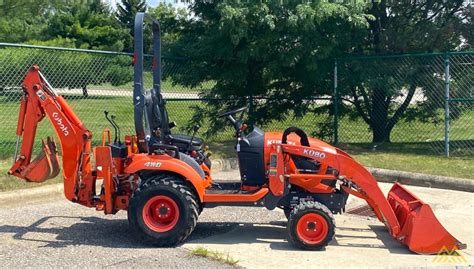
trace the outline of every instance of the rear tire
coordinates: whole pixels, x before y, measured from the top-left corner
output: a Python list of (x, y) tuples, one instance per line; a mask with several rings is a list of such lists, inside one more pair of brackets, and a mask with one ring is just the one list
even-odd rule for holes
[(134, 193), (131, 199), (128, 208), (128, 219), (131, 230), (142, 240), (146, 243), (161, 247), (175, 246), (185, 240), (195, 228), (198, 217), (198, 205), (193, 191), (187, 186), (183, 180), (173, 175), (159, 175), (144, 182)]
[(297, 247), (306, 250), (321, 250), (334, 238), (335, 232), (335, 220), (330, 210), (324, 205), (318, 202), (309, 201), (301, 203), (292, 210), (290, 214), (287, 229), (289, 237), (289, 241)]

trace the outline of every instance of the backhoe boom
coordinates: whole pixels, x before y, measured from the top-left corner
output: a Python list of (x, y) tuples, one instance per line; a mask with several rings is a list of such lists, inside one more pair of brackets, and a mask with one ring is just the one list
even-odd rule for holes
[(40, 73), (38, 66), (34, 65), (29, 70), (25, 77), (23, 84), (23, 94), (21, 98), (21, 103), (17, 128), (17, 135), (23, 138), (20, 151), (15, 162), (8, 173), (32, 182), (41, 182), (49, 178), (56, 176), (59, 171), (58, 159), (54, 140), (48, 138), (47, 142), (43, 140), (43, 151), (35, 160), (31, 161), (32, 154), (38, 123), (42, 121), (44, 117), (48, 117), (61, 143), (64, 183), (64, 192), (67, 199), (88, 206), (93, 206), (91, 199), (94, 188), (94, 181), (91, 172), (90, 156), (91, 152), (91, 133), (84, 125), (61, 96), (56, 95), (53, 89)]

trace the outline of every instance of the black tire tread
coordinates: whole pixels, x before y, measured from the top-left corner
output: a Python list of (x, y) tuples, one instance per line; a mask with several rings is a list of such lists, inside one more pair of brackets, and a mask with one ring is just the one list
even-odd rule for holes
[[(329, 244), (329, 242), (333, 240), (335, 236), (335, 229), (336, 223), (333, 215), (331, 211), (324, 204), (314, 201), (307, 201), (299, 204), (292, 209), (290, 213), (288, 222), (287, 226), (287, 230), (289, 237), (289, 241), (297, 247), (302, 249), (309, 250), (320, 250)], [(326, 214), (330, 221), (329, 224), (329, 233), (325, 240), (321, 243), (317, 245), (309, 245), (299, 240), (294, 229), (296, 227), (296, 223), (294, 223), (294, 219), (297, 214), (301, 214), (305, 211), (320, 211), (317, 213), (321, 213)]]
[(158, 188), (162, 187), (171, 188), (178, 190), (188, 203), (187, 205), (191, 214), (187, 214), (185, 222), (186, 226), (184, 230), (180, 232), (174, 237), (163, 239), (157, 239), (150, 236), (143, 232), (130, 214), (130, 209), (129, 212), (129, 223), (131, 228), (136, 235), (138, 235), (143, 242), (159, 247), (168, 247), (175, 246), (183, 242), (192, 232), (196, 226), (198, 218), (198, 204), (196, 196), (189, 186), (181, 179), (174, 175), (164, 174), (160, 174), (143, 182), (136, 190), (130, 199), (129, 208), (135, 206), (138, 201), (135, 197), (139, 197), (145, 192), (153, 188)]

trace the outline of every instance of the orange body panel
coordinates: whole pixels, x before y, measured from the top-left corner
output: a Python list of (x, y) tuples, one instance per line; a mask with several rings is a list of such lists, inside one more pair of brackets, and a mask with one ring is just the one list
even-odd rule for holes
[[(285, 170), (286, 168), (285, 174), (290, 174), (289, 179), (289, 183), (300, 187), (312, 193), (330, 193), (334, 191), (334, 189), (324, 184), (320, 184), (322, 180), (333, 180), (337, 179), (331, 174), (327, 175), (326, 172), (328, 168), (325, 162), (321, 162), (321, 167), (320, 171), (317, 175), (299, 174), (297, 173), (295, 164), (290, 158), (284, 165)], [(276, 146), (281, 143), (282, 137), (282, 132), (266, 132), (264, 140), (265, 141), (264, 156), (267, 171), (269, 169), (268, 165), (270, 161), (270, 154), (276, 152)], [(309, 137), (310, 147), (317, 146), (335, 154), (336, 148), (320, 140)], [(300, 145), (300, 138), (294, 134), (289, 134), (287, 141), (287, 145)], [(299, 155), (304, 156), (303, 151), (299, 146), (292, 149), (287, 150), (287, 154)]]
[(174, 158), (168, 155), (159, 155), (136, 154), (129, 156), (129, 165), (125, 167), (124, 172), (126, 174), (133, 174), (139, 171), (148, 170), (154, 170), (166, 172), (170, 172), (175, 173), (181, 175), (193, 185), (195, 189), (200, 201), (203, 201), (205, 186), (204, 188), (205, 182), (193, 168), (184, 162)]
[[(276, 154), (272, 154), (270, 158), (276, 159), (270, 162), (276, 162), (270, 165), (269, 169), (269, 186), (271, 191), (274, 196), (282, 196), (284, 193), (285, 186), (286, 181), (285, 176), (285, 167), (283, 154), (281, 154), (281, 150), (282, 150), (280, 145), (276, 145)], [(273, 167), (274, 164), (276, 167)]]
[(205, 174), (205, 179), (203, 183), (203, 187), (206, 188), (208, 188), (211, 184), (212, 182), (211, 171), (207, 165), (203, 162), (200, 166), (203, 170)]
[(117, 187), (113, 181), (112, 178), (117, 175), (113, 160), (112, 159), (110, 147), (106, 146), (100, 146), (94, 148), (94, 154), (96, 157), (97, 176), (96, 180), (103, 180), (104, 189), (104, 193), (102, 199), (100, 199), (104, 201), (104, 205), (99, 205), (99, 208), (104, 210), (105, 214), (112, 214), (116, 212), (114, 203), (113, 198), (113, 193), (116, 191)]
[(269, 191), (268, 188), (261, 188), (261, 189), (251, 194), (210, 194), (206, 193), (204, 196), (203, 202), (210, 203), (222, 203), (243, 202), (255, 202), (261, 199), (266, 195), (267, 195)]

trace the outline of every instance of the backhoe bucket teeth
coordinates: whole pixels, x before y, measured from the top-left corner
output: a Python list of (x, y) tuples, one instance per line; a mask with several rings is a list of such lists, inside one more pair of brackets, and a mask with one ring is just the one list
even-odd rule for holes
[(388, 194), (388, 201), (394, 212), (401, 228), (400, 232), (397, 236), (398, 240), (409, 247), (410, 250), (417, 253), (430, 254), (439, 253), (445, 251), (453, 251), (467, 247), (451, 235), (441, 224), (435, 216), (430, 206), (426, 204), (401, 185), (396, 182)]
[(43, 182), (48, 179), (54, 178), (58, 175), (60, 170), (56, 144), (53, 138), (48, 137), (46, 141), (43, 138), (42, 143), (42, 150), (38, 156), (21, 172), (21, 177), (29, 181), (38, 183)]

